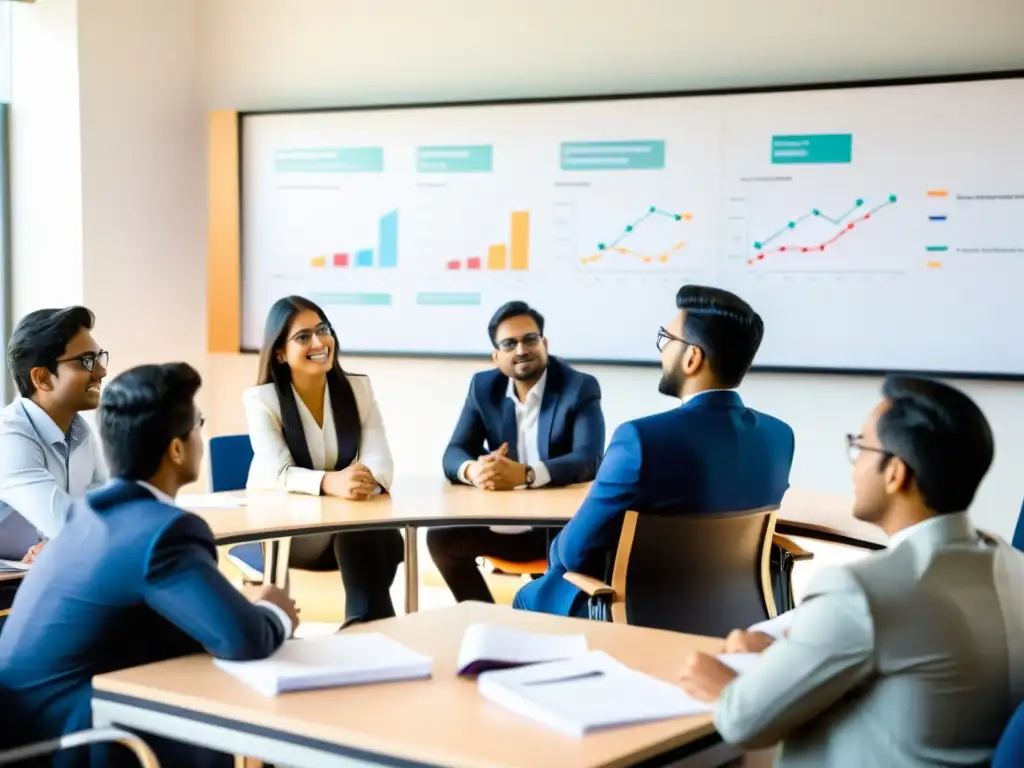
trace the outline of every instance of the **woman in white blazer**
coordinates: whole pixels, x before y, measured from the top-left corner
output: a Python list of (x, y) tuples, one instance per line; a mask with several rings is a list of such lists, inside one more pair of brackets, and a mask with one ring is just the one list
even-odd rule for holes
[[(390, 488), (393, 465), (381, 415), (368, 377), (344, 373), (337, 358), (338, 341), (324, 312), (315, 303), (295, 295), (277, 301), (268, 314), (259, 367), (259, 385), (244, 392), (243, 400), (254, 457), (247, 481), (248, 488), (341, 497), (352, 500), (365, 500)], [(403, 542), (398, 530), (370, 530), (296, 537), (291, 544), (289, 566), (309, 570), (340, 570), (346, 596), (346, 622), (368, 621), (395, 616), (389, 590), (403, 556)]]

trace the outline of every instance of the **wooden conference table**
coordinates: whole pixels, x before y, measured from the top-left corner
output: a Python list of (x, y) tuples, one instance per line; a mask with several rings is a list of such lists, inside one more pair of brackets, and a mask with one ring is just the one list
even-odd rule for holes
[(266, 699), (216, 667), (209, 656), (197, 655), (116, 672), (94, 678), (93, 727), (113, 724), (186, 742), (294, 768), (317, 768), (330, 765), (447, 766), (454, 768), (612, 768), (640, 764), (719, 765), (739, 752), (720, 741), (709, 714), (597, 732), (580, 739), (567, 737), (482, 698), (473, 680), (456, 677), (456, 658), (464, 631), (471, 623), (488, 622), (535, 632), (586, 635), (591, 650), (601, 650), (634, 669), (673, 682), (688, 651), (721, 652), (721, 640), (650, 629), (527, 613), (500, 606), (472, 602), (347, 628), (345, 632), (381, 632), (436, 660), (432, 679), (287, 694)]
[[(500, 525), (562, 525), (574, 516), (589, 488), (589, 484), (524, 492), (485, 492), (472, 487), (453, 485), (442, 478), (398, 478), (389, 493), (358, 503), (337, 498), (266, 492), (240, 491), (214, 495), (244, 497), (246, 505), (228, 509), (191, 508), (208, 522), (219, 544), (267, 541), (265, 576), (282, 587), (286, 580), (290, 537), (308, 534), (381, 528), (404, 528), (405, 548), (406, 612), (416, 612), (418, 605), (418, 556), (416, 531), (420, 527)], [(884, 547), (884, 533), (852, 517), (849, 500), (838, 495), (793, 488), (784, 497), (776, 526), (779, 533), (826, 540), (857, 547), (876, 549)]]

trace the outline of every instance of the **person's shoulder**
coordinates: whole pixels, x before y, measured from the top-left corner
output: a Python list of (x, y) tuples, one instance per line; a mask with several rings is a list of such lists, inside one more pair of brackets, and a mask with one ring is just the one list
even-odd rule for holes
[(275, 385), (272, 382), (267, 384), (259, 385), (245, 389), (242, 396), (243, 403), (252, 404), (261, 404), (272, 409), (279, 408), (279, 399)]
[(781, 419), (765, 412), (748, 407), (747, 411), (755, 417), (759, 426), (782, 434), (793, 435), (794, 433), (792, 428), (788, 423)]
[(562, 378), (564, 387), (573, 386), (581, 389), (593, 387), (599, 388), (599, 383), (596, 377), (578, 369), (561, 359), (556, 357), (552, 357), (548, 366), (557, 369)]
[(507, 377), (496, 367), (481, 371), (472, 375), (470, 382), (470, 389), (475, 393), (483, 393), (487, 392), (500, 383), (503, 386), (507, 386)]
[(19, 399), (16, 399), (0, 409), (0, 434), (10, 433), (19, 434), (27, 434), (32, 429)]

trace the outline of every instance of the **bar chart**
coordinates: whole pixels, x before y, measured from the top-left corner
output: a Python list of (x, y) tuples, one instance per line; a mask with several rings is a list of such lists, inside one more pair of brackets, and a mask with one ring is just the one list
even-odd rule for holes
[(397, 208), (380, 217), (378, 225), (378, 240), (376, 248), (362, 248), (349, 251), (339, 251), (332, 254), (321, 254), (310, 258), (310, 266), (316, 269), (331, 268), (350, 268), (363, 269), (367, 268), (394, 269), (398, 267), (399, 212)]
[(529, 269), (530, 253), (530, 211), (516, 211), (511, 214), (509, 240), (505, 243), (493, 243), (486, 247), (486, 256), (476, 255), (463, 259), (450, 260), (445, 263), (446, 270), (451, 271), (465, 270), (470, 271), (524, 271)]

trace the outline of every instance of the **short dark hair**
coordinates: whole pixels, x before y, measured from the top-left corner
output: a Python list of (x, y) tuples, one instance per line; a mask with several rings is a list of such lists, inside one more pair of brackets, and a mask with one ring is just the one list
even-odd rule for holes
[(925, 504), (930, 510), (941, 514), (961, 512), (969, 507), (981, 482), (991, 465), (994, 454), (994, 441), (990, 426), (980, 408), (962, 391), (933, 379), (899, 376), (890, 376), (884, 382), (882, 391), (890, 406), (878, 419), (877, 431), (881, 446), (889, 453), (901, 459), (912, 473)]
[(687, 342), (702, 349), (712, 373), (723, 388), (734, 388), (739, 386), (750, 367), (763, 338), (763, 320), (748, 303), (729, 291), (707, 286), (685, 285), (677, 292), (676, 303), (678, 309), (685, 312), (683, 336)]
[(186, 363), (169, 363), (160, 365), (148, 364), (129, 369), (115, 378), (104, 388), (99, 409), (99, 430), (111, 473), (115, 477), (131, 480), (145, 480), (155, 475), (172, 439), (186, 437), (196, 426), (196, 410), (194, 398), (201, 385), (201, 378), (198, 372)]
[(488, 324), (488, 332), (492, 345), (497, 347), (497, 332), (500, 325), (507, 320), (515, 317), (528, 316), (534, 320), (538, 327), (540, 334), (544, 334), (544, 317), (536, 310), (523, 301), (515, 300), (503, 304), (494, 314)]
[(22, 318), (14, 329), (8, 347), (7, 355), (9, 368), (20, 395), (24, 397), (31, 397), (35, 390), (31, 377), (31, 369), (44, 366), (54, 374), (57, 369), (57, 361), (64, 353), (71, 339), (82, 329), (90, 330), (94, 327), (95, 315), (85, 306), (72, 306), (63, 309), (50, 308), (33, 311)]

